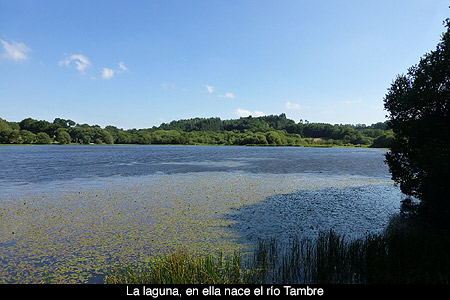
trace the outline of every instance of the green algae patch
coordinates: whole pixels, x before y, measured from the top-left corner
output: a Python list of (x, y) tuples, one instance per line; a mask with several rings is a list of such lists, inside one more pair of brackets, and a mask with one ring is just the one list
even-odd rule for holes
[(275, 194), (292, 193), (300, 189), (318, 189), (323, 187), (357, 185), (369, 180), (350, 178), (318, 176), (312, 179), (310, 175), (251, 174), (238, 172), (201, 172), (177, 174), (156, 174), (147, 176), (96, 178), (29, 185), (22, 191), (0, 198), (0, 283), (101, 283), (110, 270), (126, 266), (144, 266), (150, 263), (154, 257), (180, 249), (186, 249), (193, 254), (216, 254), (231, 255), (237, 251), (244, 252), (251, 247), (234, 227), (238, 225), (229, 215), (243, 208), (259, 202)]
[(163, 174), (139, 177), (99, 179), (88, 181), (73, 181), (41, 187), (33, 187), (22, 193), (1, 200), (0, 215), (0, 282), (7, 283), (84, 283), (101, 281), (109, 269), (122, 265), (139, 265), (150, 261), (153, 256), (183, 247), (194, 253), (210, 253), (239, 251), (244, 245), (238, 244), (236, 235), (231, 229), (234, 222), (223, 217), (231, 210), (267, 197), (267, 188), (255, 178), (238, 174), (216, 173), (194, 173), (190, 174), (167, 175)]

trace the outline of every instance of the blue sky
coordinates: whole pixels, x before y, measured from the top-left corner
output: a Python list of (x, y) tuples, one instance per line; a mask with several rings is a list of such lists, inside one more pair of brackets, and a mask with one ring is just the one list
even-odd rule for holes
[(449, 2), (441, 0), (379, 0), (375, 1), (325, 0), (257, 0), (201, 0), (45, 1), (0, 0), (0, 117), (9, 121), (19, 121), (28, 117), (51, 121), (57, 117), (100, 126), (114, 125), (120, 128), (146, 128), (173, 120), (200, 117), (219, 117), (224, 119), (284, 113), (297, 122), (301, 119), (312, 122), (366, 124), (384, 121), (383, 98), (396, 75), (404, 73), (426, 53), (434, 50), (444, 29), (442, 22), (450, 15)]

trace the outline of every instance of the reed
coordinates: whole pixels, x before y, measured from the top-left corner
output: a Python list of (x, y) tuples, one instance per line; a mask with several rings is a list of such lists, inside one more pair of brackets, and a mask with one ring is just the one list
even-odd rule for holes
[(403, 226), (392, 225), (382, 234), (371, 235), (355, 240), (348, 240), (343, 236), (332, 231), (320, 233), (317, 239), (294, 239), (285, 244), (274, 240), (259, 240), (251, 255), (244, 255), (238, 252), (228, 256), (218, 255), (195, 256), (184, 250), (176, 251), (156, 259), (148, 266), (138, 269), (130, 267), (113, 272), (107, 276), (106, 283), (153, 283), (157, 284), (178, 283), (226, 284), (231, 283), (256, 283), (343, 284), (392, 283), (450, 283), (450, 233), (409, 227), (402, 221)]
[(209, 255), (200, 256), (191, 254), (186, 249), (181, 249), (156, 258), (146, 266), (136, 267), (129, 267), (122, 269), (118, 269), (106, 276), (105, 283), (115, 283), (138, 284), (142, 283), (153, 284), (197, 284), (201, 283), (224, 284), (240, 283), (241, 273), (241, 255), (238, 253), (224, 257), (221, 253), (217, 256)]

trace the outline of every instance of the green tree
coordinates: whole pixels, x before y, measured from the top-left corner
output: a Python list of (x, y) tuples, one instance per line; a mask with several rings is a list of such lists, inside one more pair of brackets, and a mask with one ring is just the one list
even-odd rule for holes
[(117, 142), (121, 131), (122, 133), (123, 131), (124, 130), (118, 128), (114, 126), (109, 125), (104, 128), (104, 130), (106, 130), (110, 134), (113, 140), (113, 143)]
[(104, 143), (108, 144), (112, 144), (114, 143), (114, 139), (112, 135), (106, 130), (102, 130), (100, 133), (100, 138)]
[(69, 144), (71, 141), (71, 137), (67, 131), (65, 129), (61, 128), (57, 130), (56, 135), (56, 141), (61, 144)]
[(22, 136), (20, 135), (20, 131), (18, 130), (12, 130), (9, 135), (9, 143), (14, 144), (22, 144), (23, 142)]
[(117, 134), (117, 138), (115, 142), (115, 143), (122, 144), (127, 144), (131, 143), (131, 134), (126, 131), (120, 130), (119, 130)]
[(371, 147), (376, 148), (389, 148), (393, 145), (392, 144), (394, 137), (392, 130), (390, 130), (383, 133), (383, 134), (374, 139), (373, 143), (372, 143)]
[(36, 135), (29, 131), (25, 130), (21, 130), (20, 132), (21, 138), (22, 136), (23, 143), (28, 144), (34, 143), (36, 140)]
[(47, 122), (49, 121), (41, 120), (35, 120), (31, 118), (28, 118), (23, 120), (18, 124), (20, 125), (20, 129), (29, 131), (36, 134), (40, 132), (44, 132), (48, 134), (50, 134), (56, 128), (52, 127), (52, 123)]
[(36, 136), (36, 143), (39, 144), (51, 144), (52, 142), (52, 140), (48, 134), (44, 132), (39, 132)]
[(9, 143), (9, 136), (12, 130), (9, 125), (8, 122), (0, 118), (0, 144), (5, 144)]
[(450, 175), (450, 118), (449, 114), (450, 102), (450, 22), (448, 18), (445, 22), (447, 30), (443, 34), (436, 50), (423, 56), (418, 64), (410, 68), (406, 75), (399, 75), (392, 84), (384, 100), (386, 110), (389, 112), (390, 125), (394, 133), (391, 149), (386, 156), (393, 180), (399, 184), (403, 193), (418, 198), (421, 204), (422, 212), (430, 220), (446, 225), (450, 225), (450, 186), (448, 182)]
[(271, 131), (266, 134), (266, 139), (268, 143), (268, 144), (277, 145), (281, 145), (283, 144), (282, 139), (279, 133), (275, 131)]
[(55, 118), (55, 121), (54, 119), (53, 124), (56, 124), (64, 128), (67, 128), (75, 126), (76, 123), (73, 121), (69, 119), (68, 120), (59, 118)]

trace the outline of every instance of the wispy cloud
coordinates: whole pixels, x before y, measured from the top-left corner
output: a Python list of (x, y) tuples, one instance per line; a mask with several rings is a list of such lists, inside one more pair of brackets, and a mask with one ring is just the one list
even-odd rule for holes
[(235, 114), (240, 117), (247, 117), (251, 115), (252, 116), (258, 117), (260, 116), (264, 116), (265, 114), (264, 112), (256, 110), (252, 112), (252, 111), (240, 108), (239, 108), (235, 110)]
[(8, 42), (4, 40), (0, 40), (1, 43), (4, 50), (4, 51), (0, 56), (2, 58), (15, 61), (25, 61), (29, 59), (29, 55), (28, 53), (32, 50), (22, 42), (14, 42), (8, 43)]
[(214, 93), (215, 91), (215, 90), (214, 86), (206, 85), (207, 84), (204, 85), (209, 93)]
[[(66, 55), (66, 57), (59, 62), (59, 65), (69, 67), (74, 66), (82, 75), (86, 74), (87, 69), (93, 65), (88, 58), (88, 57), (82, 54), (74, 54), (72, 55)], [(117, 68), (115, 69), (105, 67), (101, 69), (101, 73), (100, 78), (106, 80), (113, 78), (115, 74), (122, 73), (128, 71), (128, 69), (123, 62), (119, 62)], [(98, 79), (98, 76), (91, 76), (92, 79)]]
[(243, 117), (251, 115), (251, 111), (244, 109), (239, 108), (235, 110), (235, 114), (240, 117)]
[(117, 69), (105, 68), (102, 69), (102, 73), (101, 78), (106, 80), (109, 79), (113, 78), (115, 74), (122, 73), (126, 71), (128, 71), (128, 69), (124, 64), (123, 62), (119, 62), (118, 67)]
[(119, 72), (123, 72), (128, 71), (128, 69), (124, 64), (123, 62), (119, 62)]
[(228, 92), (223, 95), (219, 95), (219, 97), (223, 98), (234, 99), (235, 97), (235, 95), (233, 93), (229, 92)]
[(75, 64), (75, 68), (82, 74), (85, 74), (85, 70), (92, 65), (88, 58), (85, 56), (81, 54), (76, 54), (68, 56), (67, 57), (59, 62), (59, 65), (69, 67), (73, 64)]
[[(226, 92), (226, 93), (218, 95), (219, 98), (224, 98), (233, 99), (235, 98), (235, 94), (231, 92)], [(208, 93), (212, 94), (216, 92), (216, 90), (214, 86), (206, 84), (202, 85), (205, 87)]]
[(301, 108), (302, 107), (298, 104), (290, 102), (288, 102), (285, 104), (285, 108), (289, 110), (300, 110)]
[(178, 86), (172, 82), (164, 82), (160, 84), (161, 88), (165, 89), (166, 90), (172, 90), (177, 91), (186, 92), (189, 90), (186, 88)]

